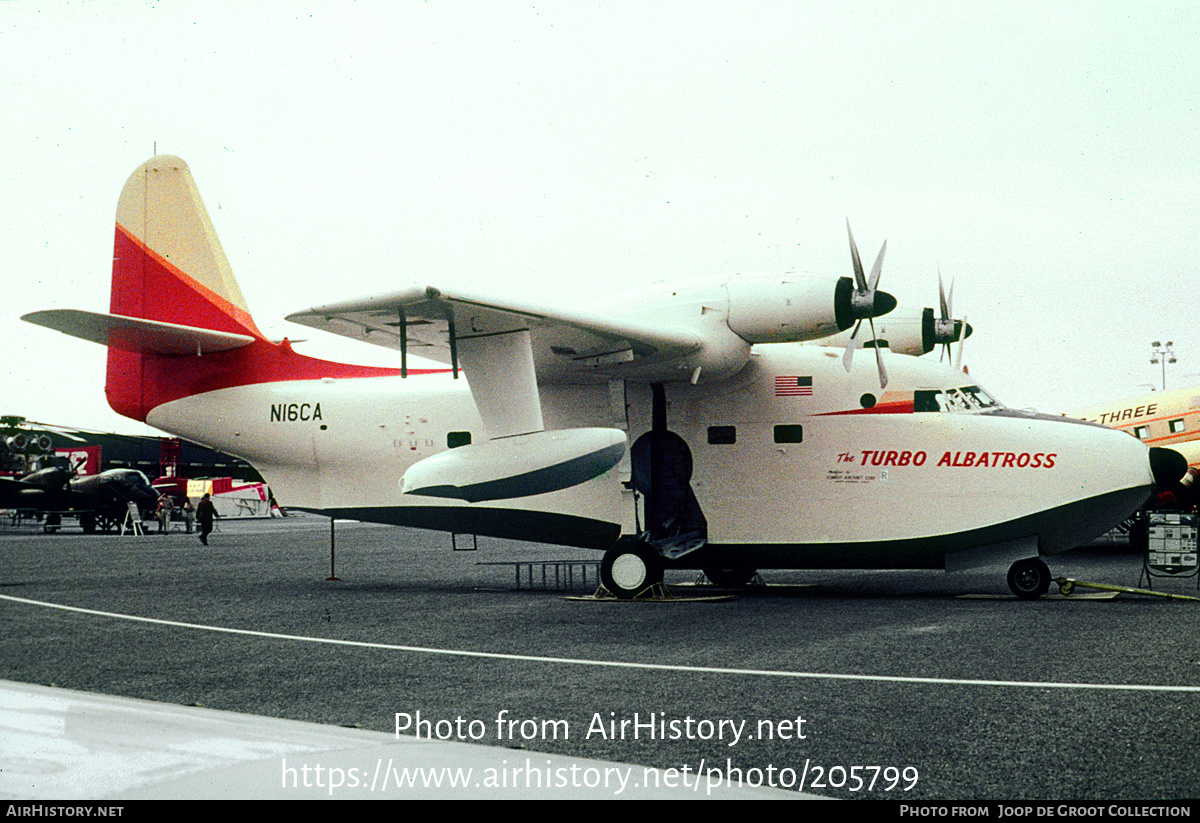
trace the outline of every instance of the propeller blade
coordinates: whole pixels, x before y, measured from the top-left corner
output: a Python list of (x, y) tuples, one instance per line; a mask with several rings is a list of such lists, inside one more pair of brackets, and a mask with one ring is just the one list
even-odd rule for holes
[(962, 359), (964, 342), (967, 335), (966, 330), (968, 327), (966, 321), (966, 316), (963, 317), (962, 324), (963, 333), (959, 335), (958, 345), (958, 349), (954, 367), (957, 371), (962, 371)]
[(876, 345), (874, 346), (881, 389), (886, 388), (888, 378), (886, 370), (884, 366), (878, 340), (875, 336), (873, 324), (873, 319), (869, 320), (872, 332), (872, 337), (875, 341)]
[(873, 266), (869, 286), (870, 291), (874, 291), (878, 283), (880, 277), (882, 264), (886, 249), (887, 244), (885, 240)]
[(847, 217), (847, 228), (851, 250), (853, 269), (854, 269), (856, 290), (860, 292), (866, 292), (868, 287), (858, 250), (852, 234), (849, 222)]
[(948, 318), (950, 314), (942, 275), (939, 267), (938, 271), (939, 293), (939, 297), (940, 319), (944, 320)]
[(861, 320), (859, 320), (854, 329), (848, 343), (843, 356), (843, 363), (846, 371), (850, 372), (858, 332), (861, 326)]

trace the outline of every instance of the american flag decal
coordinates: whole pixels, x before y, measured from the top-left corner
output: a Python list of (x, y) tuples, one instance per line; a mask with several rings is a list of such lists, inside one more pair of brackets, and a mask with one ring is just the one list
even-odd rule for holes
[(775, 396), (779, 397), (790, 396), (813, 396), (812, 376), (775, 376)]

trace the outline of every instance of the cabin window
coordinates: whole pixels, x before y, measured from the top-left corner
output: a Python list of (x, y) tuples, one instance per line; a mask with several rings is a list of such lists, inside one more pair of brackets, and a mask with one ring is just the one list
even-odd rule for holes
[(471, 432), (467, 431), (452, 432), (447, 433), (447, 448), (453, 448), (468, 445), (472, 442)]
[(1185, 420), (1182, 418), (1179, 419), (1171, 420), (1169, 422), (1169, 431), (1172, 433), (1179, 433), (1186, 430)]
[(802, 443), (802, 426), (797, 424), (783, 424), (774, 426), (774, 443)]
[(709, 426), (708, 431), (708, 444), (732, 444), (736, 443), (736, 427), (732, 426)]
[(1147, 425), (1144, 425), (1135, 427), (1133, 433), (1140, 440), (1144, 440), (1148, 438), (1150, 434), (1150, 427)]

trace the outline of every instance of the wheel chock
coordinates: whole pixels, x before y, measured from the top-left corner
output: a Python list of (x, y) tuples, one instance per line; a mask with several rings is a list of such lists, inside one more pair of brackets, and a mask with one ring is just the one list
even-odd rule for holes
[(679, 597), (673, 594), (665, 584), (660, 582), (648, 587), (632, 598), (626, 599), (617, 597), (611, 593), (602, 585), (598, 588), (594, 594), (586, 596), (568, 596), (563, 599), (569, 600), (599, 602), (655, 603), (723, 602), (735, 599), (734, 595), (716, 595)]
[(1085, 582), (1063, 577), (1053, 579), (1063, 595), (1071, 595), (1076, 587), (1106, 591), (1144, 595), (1195, 602), (1200, 602), (1200, 598), (1191, 596), (1123, 586)]

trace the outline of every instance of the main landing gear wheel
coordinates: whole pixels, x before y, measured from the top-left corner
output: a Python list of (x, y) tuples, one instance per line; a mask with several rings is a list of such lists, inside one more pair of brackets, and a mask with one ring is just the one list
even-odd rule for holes
[(738, 568), (704, 568), (703, 572), (705, 576), (713, 585), (723, 588), (739, 588), (747, 586), (753, 579), (756, 573), (756, 569)]
[(610, 593), (620, 599), (632, 599), (663, 580), (663, 565), (660, 557), (649, 545), (637, 540), (623, 540), (607, 551), (601, 563), (600, 574), (602, 584)]
[(1036, 599), (1047, 593), (1052, 581), (1049, 569), (1040, 558), (1030, 558), (1014, 562), (1008, 571), (1008, 583), (1012, 591), (1018, 598), (1026, 600)]

